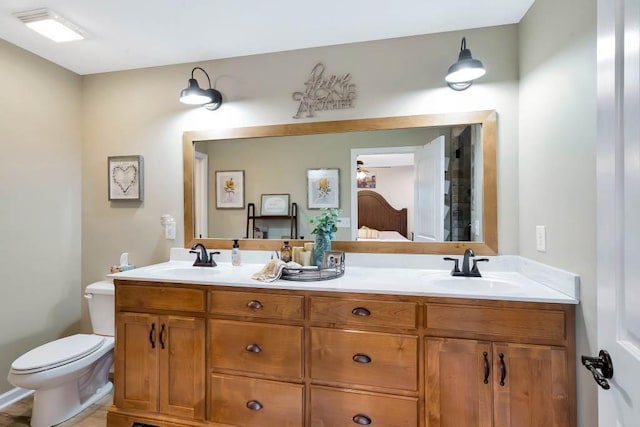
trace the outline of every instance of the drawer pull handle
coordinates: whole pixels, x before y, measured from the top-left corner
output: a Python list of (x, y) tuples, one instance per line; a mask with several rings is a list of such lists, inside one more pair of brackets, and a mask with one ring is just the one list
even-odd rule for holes
[(251, 401), (247, 401), (246, 406), (249, 409), (254, 411), (258, 411), (262, 409), (264, 407), (263, 406), (259, 401), (255, 400), (249, 400)]
[(504, 386), (505, 385), (506, 371), (506, 366), (504, 360), (504, 355), (503, 353), (499, 353), (500, 363), (500, 370), (501, 374), (500, 379), (500, 386)]
[(352, 419), (355, 424), (362, 425), (370, 425), (372, 422), (371, 418), (370, 418), (365, 415), (361, 414), (356, 414)]
[(371, 312), (367, 309), (363, 307), (357, 307), (352, 310), (352, 314), (356, 316), (365, 317), (367, 317), (371, 315)]
[(256, 353), (260, 353), (262, 350), (262, 348), (257, 344), (251, 344), (246, 346), (245, 350), (248, 352)]
[(483, 352), (484, 366), (484, 381), (483, 379), (484, 384), (488, 384), (488, 380), (490, 373), (490, 367), (488, 359), (488, 354), (487, 352)]
[(252, 309), (255, 310), (261, 309), (263, 308), (263, 304), (259, 301), (255, 300), (252, 300), (247, 303), (247, 307)]
[(365, 364), (367, 364), (371, 362), (373, 360), (368, 356), (369, 355), (357, 353), (359, 354), (355, 354), (352, 358), (352, 360), (358, 363)]
[(151, 344), (151, 348), (154, 349), (155, 349), (155, 335), (156, 337), (155, 330), (155, 323), (152, 323), (149, 334), (149, 340)]

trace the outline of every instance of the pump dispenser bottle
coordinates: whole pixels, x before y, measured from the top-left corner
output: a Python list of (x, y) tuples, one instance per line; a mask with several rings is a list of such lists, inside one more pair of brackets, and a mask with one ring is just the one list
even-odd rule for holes
[(234, 239), (233, 242), (232, 252), (231, 256), (232, 260), (232, 265), (235, 266), (239, 266), (241, 263), (241, 256), (239, 246), (238, 239)]

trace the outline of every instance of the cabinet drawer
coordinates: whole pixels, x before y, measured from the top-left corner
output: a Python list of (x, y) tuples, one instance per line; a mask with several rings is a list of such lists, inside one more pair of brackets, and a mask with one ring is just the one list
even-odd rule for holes
[(147, 309), (156, 309), (178, 311), (205, 312), (205, 295), (203, 290), (187, 288), (156, 286), (118, 285), (116, 288), (116, 304), (118, 308)]
[(209, 421), (241, 427), (299, 427), (303, 426), (303, 406), (304, 386), (302, 385), (217, 374), (211, 374), (210, 389)]
[(288, 320), (302, 320), (304, 316), (304, 297), (302, 296), (247, 292), (223, 291), (214, 291), (209, 291), (209, 312), (223, 315), (246, 316), (258, 318), (262, 318)]
[(311, 379), (349, 384), (355, 384), (413, 391), (418, 389), (418, 337), (409, 335), (348, 331), (319, 328), (311, 328)]
[(378, 427), (415, 427), (419, 425), (418, 418), (418, 398), (396, 396), (359, 392), (351, 392), (339, 390), (333, 390), (317, 387), (311, 387), (311, 427), (371, 425)]
[(209, 348), (210, 365), (212, 368), (229, 369), (252, 373), (285, 377), (296, 379), (301, 379), (303, 375), (302, 349), (303, 343), (303, 327), (276, 325), (214, 319), (209, 322), (210, 339)]
[(566, 338), (565, 315), (563, 311), (510, 308), (497, 308), (454, 305), (427, 304), (426, 315), (426, 328), (433, 330), (437, 330), (449, 336), (458, 336), (481, 335), (485, 336), (518, 339), (536, 339), (549, 340), (562, 345)]
[(418, 304), (410, 302), (382, 301), (376, 300), (341, 299), (326, 297), (310, 297), (310, 320), (317, 322), (328, 322), (340, 324), (345, 324), (379, 326), (411, 328), (416, 328), (417, 309)]

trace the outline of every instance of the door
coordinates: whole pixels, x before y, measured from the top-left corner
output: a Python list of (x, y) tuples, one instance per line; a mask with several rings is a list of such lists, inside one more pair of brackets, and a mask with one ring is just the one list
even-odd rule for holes
[(195, 150), (194, 157), (194, 180), (193, 184), (194, 200), (194, 223), (195, 233), (193, 237), (204, 238), (208, 238), (208, 178), (208, 155)]
[(540, 345), (531, 345), (508, 343), (493, 343), (493, 364), (494, 418), (495, 426), (506, 427), (526, 426), (531, 427), (564, 427), (576, 424), (571, 414), (575, 413), (575, 408), (571, 408), (568, 386), (570, 382), (567, 377), (568, 373), (567, 353), (564, 349)]
[(491, 348), (490, 343), (481, 341), (461, 339), (445, 339), (431, 338), (426, 340), (426, 419), (428, 427), (493, 427), (492, 412)]
[(440, 136), (416, 151), (415, 156), (415, 215), (414, 240), (419, 242), (444, 241), (444, 161), (444, 146), (445, 140), (444, 136)]
[(204, 419), (205, 405), (205, 320), (200, 318), (173, 316), (161, 316), (160, 321), (158, 340), (159, 351), (160, 393), (159, 408), (161, 413), (193, 419)]
[(117, 335), (115, 353), (116, 374), (114, 400), (117, 407), (124, 409), (134, 409), (153, 412), (157, 411), (158, 385), (157, 333), (159, 329), (158, 316), (141, 313), (127, 313), (117, 313)]
[[(598, 0), (598, 86), (597, 221), (598, 348), (610, 353), (613, 366), (612, 378), (602, 382), (603, 387), (598, 387), (599, 425), (603, 427), (616, 426), (637, 426), (640, 415), (640, 266), (638, 259), (640, 247), (640, 121), (640, 0)], [(594, 369), (594, 379), (601, 373), (603, 369)]]

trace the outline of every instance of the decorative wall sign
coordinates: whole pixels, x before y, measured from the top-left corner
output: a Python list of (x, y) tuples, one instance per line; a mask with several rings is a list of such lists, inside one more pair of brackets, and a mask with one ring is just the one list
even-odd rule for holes
[(315, 111), (321, 111), (354, 108), (353, 101), (356, 97), (356, 85), (350, 82), (351, 78), (351, 74), (347, 73), (340, 76), (335, 74), (324, 77), (325, 65), (319, 62), (312, 70), (309, 78), (305, 83), (306, 88), (301, 93), (300, 91), (292, 93), (292, 98), (299, 103), (297, 111), (293, 118), (300, 118), (304, 115), (307, 117), (313, 117)]
[(108, 157), (108, 192), (109, 200), (130, 200), (143, 201), (143, 156), (133, 155), (135, 156), (112, 156)]
[(244, 209), (244, 170), (236, 170), (234, 171), (216, 171), (216, 208), (221, 209)]

